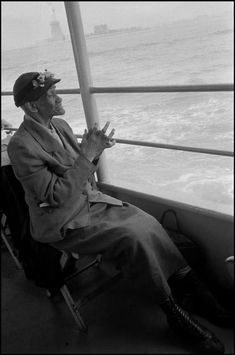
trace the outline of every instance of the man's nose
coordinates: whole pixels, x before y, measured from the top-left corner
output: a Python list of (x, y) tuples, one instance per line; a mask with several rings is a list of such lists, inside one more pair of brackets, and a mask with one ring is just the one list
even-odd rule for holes
[(56, 102), (61, 103), (62, 102), (62, 98), (57, 95), (56, 100)]

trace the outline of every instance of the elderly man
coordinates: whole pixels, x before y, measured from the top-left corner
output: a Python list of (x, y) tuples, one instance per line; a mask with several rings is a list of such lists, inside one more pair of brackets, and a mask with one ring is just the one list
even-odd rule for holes
[[(65, 111), (62, 105), (62, 99), (57, 95), (55, 84), (61, 80), (56, 78), (50, 73), (46, 71), (44, 73), (32, 72), (22, 74), (16, 81), (13, 89), (15, 105), (24, 111), (24, 121), (11, 139), (8, 148), (9, 156), (16, 176), (24, 188), (26, 201), (29, 207), (32, 237), (41, 242), (50, 243), (53, 247), (81, 254), (91, 254), (102, 253), (105, 258), (112, 260), (132, 272), (138, 272), (149, 281), (149, 285), (155, 294), (156, 302), (161, 306), (167, 317), (169, 324), (184, 337), (190, 339), (202, 352), (210, 354), (220, 354), (224, 353), (224, 347), (214, 334), (191, 318), (174, 300), (170, 284), (179, 284), (180, 288), (190, 284), (200, 285), (190, 268), (159, 222), (147, 213), (134, 206), (97, 191), (93, 175), (97, 169), (99, 157), (105, 149), (112, 147), (115, 143), (113, 130), (107, 135), (108, 123), (101, 130), (95, 125), (90, 131), (85, 130), (81, 143), (79, 144), (70, 127), (65, 120), (55, 117), (63, 115)], [(215, 309), (218, 305), (211, 294), (199, 290), (197, 294), (200, 301), (213, 304)]]

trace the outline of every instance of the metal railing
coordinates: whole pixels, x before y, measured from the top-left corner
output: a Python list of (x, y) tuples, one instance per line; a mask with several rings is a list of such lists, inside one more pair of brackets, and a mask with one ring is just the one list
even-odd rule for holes
[(156, 93), (179, 92), (205, 92), (228, 91), (234, 91), (234, 84), (208, 84), (206, 85), (179, 85), (157, 86), (143, 86), (109, 87), (91, 87), (90, 90), (91, 93), (152, 93)]
[[(90, 87), (89, 92), (93, 94), (110, 93), (156, 93), (179, 92), (217, 92), (234, 91), (234, 84), (209, 84), (205, 85), (185, 85), (153, 86), (132, 86), (110, 87)], [(81, 94), (81, 90), (78, 88), (73, 88), (71, 89), (58, 89), (56, 90), (58, 94)], [(3, 91), (0, 95), (6, 96), (13, 95), (12, 91)]]
[[(144, 141), (132, 140), (114, 138), (116, 142), (122, 144), (126, 144), (140, 146), (156, 148), (165, 149), (176, 150), (190, 152), (205, 154), (217, 155), (226, 156), (234, 156), (234, 152), (230, 151), (220, 150), (210, 149), (204, 148), (200, 148), (185, 146), (174, 145), (161, 143), (157, 143)], [(75, 134), (77, 138), (82, 138), (82, 135)]]
[[(94, 94), (109, 93), (152, 93), (187, 92), (215, 92), (234, 91), (234, 84), (210, 84), (208, 85), (188, 85), (166, 86), (143, 86), (121, 87), (90, 87), (89, 89), (90, 93)], [(234, 156), (234, 152), (230, 151), (212, 149), (191, 147), (185, 146), (151, 142), (134, 140), (120, 139), (116, 138), (116, 142), (122, 144), (127, 144), (140, 146), (157, 148), (164, 149), (177, 150), (197, 153), (227, 156), (231, 157)], [(57, 94), (81, 94), (80, 89), (76, 89), (57, 89)], [(13, 95), (12, 91), (3, 91), (1, 94), (5, 96)], [(83, 135), (76, 134), (76, 138), (81, 138)], [(12, 131), (17, 130), (11, 128)]]

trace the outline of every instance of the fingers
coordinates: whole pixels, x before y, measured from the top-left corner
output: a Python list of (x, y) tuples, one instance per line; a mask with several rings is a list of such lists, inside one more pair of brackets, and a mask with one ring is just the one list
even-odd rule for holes
[(92, 128), (89, 128), (88, 133), (88, 137), (92, 134), (97, 134), (98, 130), (98, 124), (96, 121), (94, 125)]
[(86, 137), (87, 135), (87, 129), (84, 129), (84, 132), (82, 138)]
[(81, 144), (82, 143), (87, 139), (88, 133), (87, 129), (85, 129), (84, 131), (84, 135), (83, 133)]
[(107, 137), (110, 139), (112, 138), (115, 132), (115, 129), (112, 129), (110, 133)]
[[(101, 131), (101, 132), (105, 134), (110, 124), (110, 121), (107, 121), (105, 125)], [(109, 132), (109, 136), (108, 134), (107, 137), (109, 140), (112, 139), (113, 136), (115, 132), (115, 129), (112, 129), (110, 133)]]
[(98, 123), (96, 121), (93, 128), (93, 131), (97, 131), (98, 129)]
[[(90, 135), (95, 134), (97, 136), (101, 136), (105, 139), (106, 139), (109, 145), (110, 140), (111, 142), (115, 133), (115, 129), (112, 129), (108, 136), (105, 134), (110, 124), (110, 121), (107, 121), (103, 128), (100, 131), (98, 128), (98, 123), (95, 123), (93, 127), (89, 129), (87, 136), (89, 138)], [(115, 141), (114, 145), (116, 143)]]
[(110, 122), (111, 121), (107, 121), (105, 125), (101, 131), (104, 133), (106, 133), (108, 126), (109, 128)]

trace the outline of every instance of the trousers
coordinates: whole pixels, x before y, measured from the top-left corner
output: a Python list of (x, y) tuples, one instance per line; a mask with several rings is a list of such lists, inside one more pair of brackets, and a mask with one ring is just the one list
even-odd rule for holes
[(104, 259), (110, 260), (122, 267), (123, 271), (129, 272), (134, 275), (138, 275), (145, 278), (155, 294), (157, 303), (163, 303), (170, 295), (171, 291), (167, 281), (169, 277), (188, 264), (187, 263), (160, 223), (152, 216), (135, 206), (128, 203), (123, 202), (123, 206), (115, 206), (104, 203), (95, 203), (90, 206), (90, 214), (91, 222), (89, 226), (82, 228), (72, 229), (68, 229), (64, 239), (60, 241), (52, 243), (53, 247), (70, 252), (78, 253), (80, 255), (90, 255), (102, 253)]

